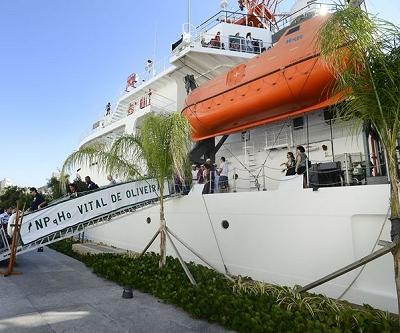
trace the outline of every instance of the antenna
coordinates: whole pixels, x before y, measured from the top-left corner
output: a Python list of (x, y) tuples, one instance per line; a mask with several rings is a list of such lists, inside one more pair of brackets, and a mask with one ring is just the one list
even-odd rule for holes
[(191, 35), (191, 0), (188, 0), (188, 14), (187, 12), (188, 16), (188, 31), (190, 37)]
[(154, 49), (153, 56), (152, 73), (153, 78), (155, 74), (156, 55), (157, 39), (157, 21), (155, 22), (154, 41)]

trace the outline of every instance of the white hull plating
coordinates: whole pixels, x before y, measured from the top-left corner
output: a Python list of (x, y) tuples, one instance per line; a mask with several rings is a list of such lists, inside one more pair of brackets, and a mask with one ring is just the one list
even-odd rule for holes
[[(305, 285), (342, 267), (370, 253), (385, 223), (380, 239), (389, 240), (389, 222), (385, 221), (388, 210), (389, 185), (370, 185), (346, 187), (321, 188), (317, 191), (306, 189), (215, 194), (206, 195), (192, 194), (167, 201), (166, 209), (167, 225), (181, 238), (222, 271), (223, 267), (217, 244), (218, 242), (223, 259), (230, 273), (250, 276), (254, 279), (281, 285)], [(397, 307), (392, 258), (389, 254), (367, 265), (363, 272), (343, 298), (349, 301), (360, 304), (366, 303), (391, 312), (397, 312)], [(156, 231), (158, 227), (159, 207), (155, 207), (124, 217), (113, 223), (91, 230), (89, 234), (89, 239), (140, 252)], [(311, 291), (325, 294), (334, 298), (338, 297), (351, 283), (359, 270), (355, 270)], [(181, 246), (178, 246), (186, 261), (200, 262)], [(224, 229), (220, 223), (224, 220), (229, 221), (229, 229)], [(156, 241), (150, 250), (157, 252), (159, 245)], [(148, 216), (152, 219), (150, 225), (145, 221)], [(174, 255), (170, 247), (167, 253)]]

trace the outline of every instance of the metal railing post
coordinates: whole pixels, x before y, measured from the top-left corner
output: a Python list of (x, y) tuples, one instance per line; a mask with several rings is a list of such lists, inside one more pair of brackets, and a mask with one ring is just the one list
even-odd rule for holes
[(237, 177), (236, 168), (234, 168), (234, 177), (233, 175), (234, 181), (233, 192), (237, 192), (237, 182), (236, 175)]
[(345, 165), (345, 185), (349, 185), (349, 178), (348, 161), (348, 154), (346, 153), (344, 153)]
[(266, 191), (266, 186), (265, 171), (265, 167), (263, 164), (262, 169), (263, 167), (262, 173), (263, 171), (263, 191)]
[(308, 168), (309, 164), (308, 162), (309, 160), (307, 156), (306, 161), (306, 173), (307, 187), (309, 187), (309, 166)]

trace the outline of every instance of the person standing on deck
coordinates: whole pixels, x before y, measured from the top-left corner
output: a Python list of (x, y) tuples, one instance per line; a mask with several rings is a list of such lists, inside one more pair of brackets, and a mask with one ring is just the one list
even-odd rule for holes
[[(209, 174), (210, 180), (210, 187), (208, 193), (214, 193), (215, 181), (215, 168), (213, 163), (211, 159), (209, 158), (207, 158), (205, 163), (206, 169)], [(208, 169), (207, 167), (208, 165)]]
[(116, 180), (110, 175), (109, 176), (108, 174), (107, 179), (109, 182), (108, 186), (109, 185), (114, 185), (116, 184)]
[(228, 176), (229, 172), (228, 165), (227, 165), (225, 157), (222, 156), (220, 159), (221, 162), (219, 168), (218, 167), (217, 173), (219, 173), (219, 188), (221, 192), (227, 192), (228, 190)]
[(299, 145), (296, 149), (296, 159), (295, 172), (300, 175), (300, 174), (304, 174), (306, 170), (307, 156), (305, 152), (305, 148), (303, 146)]

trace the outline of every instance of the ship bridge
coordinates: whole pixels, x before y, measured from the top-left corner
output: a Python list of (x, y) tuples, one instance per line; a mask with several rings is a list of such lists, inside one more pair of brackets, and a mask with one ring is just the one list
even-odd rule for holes
[(261, 23), (261, 19), (257, 23), (249, 18), (249, 16), (238, 12), (220, 11), (197, 27), (194, 27), (189, 24), (183, 25), (183, 32), (180, 39), (172, 44), (172, 55), (170, 59), (171, 64), (175, 65), (177, 69), (173, 74), (176, 80), (183, 82), (186, 75), (193, 75), (199, 85), (225, 72), (230, 68), (248, 59), (253, 58), (272, 46), (272, 24), (265, 25)]

